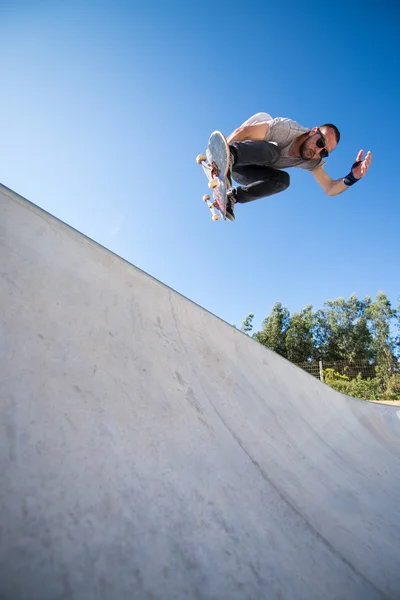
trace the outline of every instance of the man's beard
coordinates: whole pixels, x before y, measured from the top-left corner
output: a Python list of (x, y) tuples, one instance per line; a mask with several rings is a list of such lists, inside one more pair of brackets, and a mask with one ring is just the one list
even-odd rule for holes
[(300, 145), (299, 149), (300, 157), (306, 160), (311, 160), (311, 157), (306, 154), (308, 149), (307, 146), (308, 139), (307, 139)]

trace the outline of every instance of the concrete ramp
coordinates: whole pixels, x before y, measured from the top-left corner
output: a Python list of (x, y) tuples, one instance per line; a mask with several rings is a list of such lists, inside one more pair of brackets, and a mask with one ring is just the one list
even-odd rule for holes
[(400, 599), (400, 418), (396, 407), (376, 405), (342, 396), (208, 312), (4, 187), (0, 187), (0, 600), (325, 600)]

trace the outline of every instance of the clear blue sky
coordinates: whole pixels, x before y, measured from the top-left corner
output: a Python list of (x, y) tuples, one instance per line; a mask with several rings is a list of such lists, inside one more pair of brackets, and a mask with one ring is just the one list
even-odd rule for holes
[[(282, 3), (223, 1), (210, 5), (186, 1), (129, 2), (17, 0), (0, 6), (0, 62), (2, 82), (0, 98), (0, 156), (1, 182), (237, 327), (249, 312), (254, 312), (256, 328), (279, 300), (293, 313), (309, 303), (319, 309), (325, 300), (355, 293), (361, 298), (384, 290), (395, 308), (400, 292), (399, 238), (400, 218), (397, 154), (399, 135), (398, 37), (399, 9), (397, 1), (314, 2), (289, 1)], [(373, 163), (365, 179), (338, 197), (328, 198), (309, 173), (291, 168), (291, 187), (284, 193), (236, 208), (236, 223), (213, 222), (201, 199), (207, 188), (205, 177), (194, 158), (205, 149), (209, 134), (216, 128), (227, 134), (259, 110), (291, 118), (309, 128), (328, 121), (338, 125), (343, 138), (329, 159), (326, 170), (333, 179), (346, 175), (360, 148), (373, 151)]]

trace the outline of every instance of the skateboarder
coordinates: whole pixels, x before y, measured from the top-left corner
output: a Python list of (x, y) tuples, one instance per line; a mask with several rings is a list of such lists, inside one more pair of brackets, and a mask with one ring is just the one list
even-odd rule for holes
[(334, 180), (324, 171), (325, 158), (334, 150), (340, 139), (340, 133), (336, 126), (329, 123), (308, 129), (287, 118), (273, 118), (266, 113), (257, 113), (231, 134), (227, 139), (231, 153), (231, 178), (241, 185), (231, 188), (228, 195), (226, 217), (234, 221), (234, 204), (249, 202), (284, 191), (290, 184), (290, 175), (282, 169), (297, 167), (311, 171), (316, 180), (328, 195), (334, 196), (343, 192), (365, 175), (371, 163), (372, 155), (370, 151), (364, 157), (364, 151), (360, 150), (349, 174), (342, 178)]

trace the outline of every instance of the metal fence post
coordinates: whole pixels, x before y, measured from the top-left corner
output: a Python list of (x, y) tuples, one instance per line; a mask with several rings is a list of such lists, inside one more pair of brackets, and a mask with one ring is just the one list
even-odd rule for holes
[(323, 365), (322, 359), (321, 361), (320, 359), (319, 364), (320, 379), (323, 383), (324, 382)]

